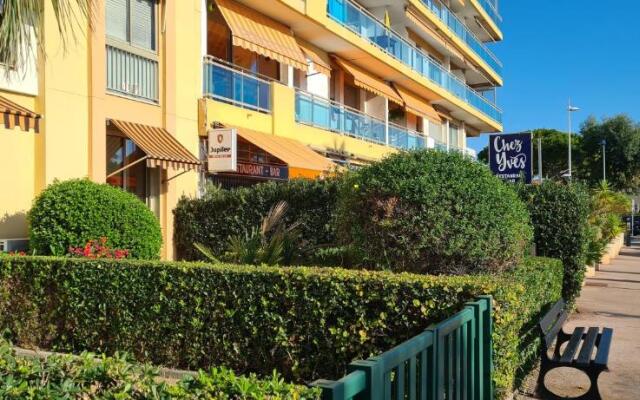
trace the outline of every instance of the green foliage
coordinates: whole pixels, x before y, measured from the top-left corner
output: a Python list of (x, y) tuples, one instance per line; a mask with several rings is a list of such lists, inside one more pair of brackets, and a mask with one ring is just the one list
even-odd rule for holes
[(289, 206), (288, 212), (283, 219), (283, 225), (299, 224), (298, 230), (303, 241), (298, 241), (299, 247), (312, 247), (336, 242), (332, 219), (336, 204), (337, 178), (322, 180), (294, 180), (283, 183), (270, 182), (247, 188), (241, 188), (230, 190), (217, 189), (209, 190), (202, 199), (181, 199), (175, 211), (175, 233), (174, 238), (179, 259), (194, 260), (207, 260), (192, 244), (199, 243), (207, 247), (217, 257), (223, 256), (228, 249), (229, 238), (234, 237), (241, 240), (253, 236), (250, 228), (259, 226), (273, 205), (280, 201), (286, 201)]
[(500, 271), (519, 263), (532, 236), (527, 210), (513, 189), (492, 175), (486, 167), (460, 154), (426, 150), (393, 155), (378, 163), (363, 168), (347, 177), (341, 191), (338, 215), (341, 241), (361, 251), (362, 264), (368, 268), (387, 269), (420, 273), (452, 273), (457, 274), (486, 271)]
[(588, 192), (583, 186), (575, 184), (568, 185), (550, 181), (546, 181), (541, 185), (520, 186), (520, 196), (528, 206), (533, 223), (536, 248), (539, 255), (558, 259), (563, 262), (565, 270), (564, 274), (563, 293), (564, 298), (570, 302), (574, 301), (580, 293), (584, 276), (590, 240), (588, 220), (590, 212), (590, 198)]
[(562, 268), (557, 261), (530, 258), (520, 267), (502, 275), (434, 276), (323, 268), (214, 265), (123, 260), (92, 260), (68, 258), (0, 257), (0, 326), (16, 344), (70, 352), (89, 350), (113, 354), (119, 351), (130, 352), (138, 361), (189, 369), (223, 365), (239, 373), (254, 372), (267, 377), (276, 369), (288, 380), (308, 382), (318, 378), (340, 378), (349, 362), (381, 353), (421, 332), (431, 324), (444, 320), (479, 295), (488, 294), (495, 297), (495, 377), (498, 388), (507, 394), (538, 346), (530, 333), (542, 308), (560, 297)]
[(52, 355), (43, 360), (17, 357), (10, 345), (6, 341), (0, 340), (0, 398), (7, 400), (64, 399), (154, 399), (161, 400), (234, 399), (261, 400), (266, 398), (299, 400), (320, 398), (318, 390), (285, 383), (276, 373), (268, 380), (260, 380), (254, 375), (246, 376), (237, 376), (230, 370), (223, 368), (214, 368), (207, 372), (201, 371), (196, 375), (187, 377), (174, 384), (162, 383), (157, 370), (151, 366), (130, 364), (123, 355), (117, 354), (112, 357), (99, 357), (88, 352), (76, 357), (65, 355)]
[(625, 115), (620, 115), (610, 118), (606, 118), (599, 122), (593, 117), (589, 118), (583, 125), (581, 129), (583, 153), (590, 155), (579, 169), (580, 177), (586, 180), (590, 186), (595, 186), (603, 179), (602, 172), (602, 141), (606, 140), (607, 179), (613, 188), (620, 190), (632, 189), (636, 190), (640, 188), (640, 125)]
[(98, 184), (85, 179), (81, 179), (54, 183), (47, 187), (35, 200), (28, 217), (30, 228), (30, 246), (39, 255), (62, 255), (67, 253), (69, 247), (80, 247), (91, 241), (106, 237), (110, 247), (127, 250), (132, 258), (151, 259), (158, 258), (162, 242), (162, 236), (158, 220), (145, 204), (132, 194), (105, 184)]

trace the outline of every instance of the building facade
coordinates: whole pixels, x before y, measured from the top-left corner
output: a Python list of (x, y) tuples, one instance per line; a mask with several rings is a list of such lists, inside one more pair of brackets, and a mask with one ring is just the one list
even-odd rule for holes
[[(353, 167), (375, 161), (393, 152), (424, 147), (467, 152), (466, 137), (502, 130), (502, 113), (496, 104), (495, 88), (502, 85), (501, 64), (485, 43), (502, 40), (496, 0), (358, 0), (96, 0), (91, 22), (82, 25), (74, 41), (63, 48), (50, 2), (46, 2), (43, 50), (17, 66), (0, 65), (0, 164), (4, 172), (0, 177), (0, 249), (23, 245), (28, 233), (26, 214), (34, 197), (55, 180), (84, 177), (118, 186), (139, 196), (157, 215), (163, 228), (164, 241), (163, 258), (173, 259), (172, 211), (181, 195), (195, 196), (204, 181), (213, 181), (228, 187), (253, 184), (267, 179), (315, 178), (329, 172), (333, 165)], [(206, 158), (208, 133), (231, 129), (237, 134), (237, 168), (233, 171), (207, 173)]]

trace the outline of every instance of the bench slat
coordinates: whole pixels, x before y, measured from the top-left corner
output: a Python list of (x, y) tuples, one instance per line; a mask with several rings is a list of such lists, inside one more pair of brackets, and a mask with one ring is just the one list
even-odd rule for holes
[(558, 318), (559, 314), (563, 312), (565, 307), (565, 303), (563, 299), (561, 299), (555, 303), (553, 307), (546, 313), (540, 321), (539, 325), (543, 332), (544, 333), (548, 332), (550, 328), (553, 324)]
[(560, 363), (571, 363), (582, 340), (585, 329), (584, 327), (576, 327), (560, 359)]
[(599, 333), (599, 327), (590, 327), (583, 342), (582, 347), (578, 356), (577, 360), (577, 364), (582, 366), (586, 366), (590, 364), (592, 355)]
[(547, 348), (551, 346), (561, 330), (568, 316), (566, 312), (562, 312), (557, 320), (553, 326), (545, 335), (545, 343)]
[(604, 328), (599, 340), (597, 354), (596, 352), (595, 364), (599, 365), (606, 366), (608, 362), (609, 353), (612, 340), (613, 329), (609, 328)]

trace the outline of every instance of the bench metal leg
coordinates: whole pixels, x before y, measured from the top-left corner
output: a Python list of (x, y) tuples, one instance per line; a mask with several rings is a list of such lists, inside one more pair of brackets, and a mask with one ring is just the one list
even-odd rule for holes
[(588, 391), (581, 395), (576, 397), (567, 397), (559, 396), (547, 389), (545, 382), (545, 378), (548, 373), (553, 370), (561, 367), (572, 368), (574, 367), (562, 366), (546, 366), (542, 365), (538, 379), (537, 388), (537, 392), (540, 397), (545, 400), (602, 400), (599, 390), (598, 383), (598, 379), (601, 373), (607, 369), (601, 368), (590, 368), (585, 370), (574, 368), (585, 373), (589, 378), (590, 382), (590, 386)]

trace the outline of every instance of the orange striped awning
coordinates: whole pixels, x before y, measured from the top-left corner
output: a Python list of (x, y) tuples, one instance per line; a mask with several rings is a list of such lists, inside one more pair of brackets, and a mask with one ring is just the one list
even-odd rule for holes
[(314, 151), (314, 150), (296, 140), (284, 137), (259, 132), (238, 127), (237, 132), (239, 136), (284, 162), (290, 167), (290, 177), (300, 177), (315, 178), (331, 171), (335, 169), (335, 164), (330, 160)]
[(5, 128), (12, 129), (17, 126), (20, 127), (23, 131), (27, 132), (32, 128), (36, 134), (39, 132), (40, 122), (41, 116), (26, 108), (19, 105), (4, 97), (0, 96), (0, 124), (4, 124)]
[(403, 100), (406, 109), (415, 114), (423, 117), (436, 123), (442, 123), (441, 117), (431, 104), (426, 100), (401, 86), (393, 84), (394, 86)]
[(331, 68), (330, 59), (328, 55), (321, 50), (317, 48), (311, 44), (301, 39), (297, 39), (299, 45), (305, 55), (313, 62), (315, 70), (325, 75), (330, 76), (331, 74)]
[(334, 56), (334, 58), (337, 64), (344, 70), (353, 77), (355, 85), (361, 88), (380, 96), (385, 97), (403, 107), (404, 103), (403, 100), (390, 85), (381, 79), (369, 74), (358, 67), (344, 60)]
[(216, 0), (217, 5), (226, 22), (231, 30), (233, 45), (242, 47), (249, 50), (304, 71), (308, 69), (306, 58), (288, 27), (248, 7), (232, 0)]
[(137, 145), (146, 155), (147, 166), (153, 168), (158, 167), (168, 169), (168, 168), (190, 170), (197, 169), (201, 164), (200, 160), (188, 150), (172, 135), (164, 129), (141, 124), (112, 119), (110, 122)]

